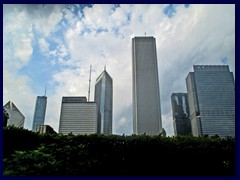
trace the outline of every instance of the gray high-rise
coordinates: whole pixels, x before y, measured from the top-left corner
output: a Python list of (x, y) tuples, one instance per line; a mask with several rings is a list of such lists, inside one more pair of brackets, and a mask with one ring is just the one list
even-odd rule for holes
[(235, 85), (233, 75), (233, 73), (229, 71), (229, 67), (226, 65), (193, 65), (194, 72), (189, 73), (186, 79), (189, 106), (191, 127), (192, 129), (192, 134), (195, 136), (210, 135), (208, 136), (218, 135), (223, 138), (223, 137), (230, 136), (235, 137)]
[(145, 36), (143, 37), (134, 37), (132, 40), (132, 64), (133, 72), (132, 70), (133, 84), (133, 134), (143, 134), (156, 135), (162, 132), (161, 108), (160, 103), (159, 81), (158, 76), (158, 69), (156, 47), (155, 37), (149, 37)]
[(107, 73), (106, 69), (104, 69), (104, 70), (96, 80), (95, 89), (95, 94), (94, 101), (97, 103), (100, 114), (98, 125), (98, 132), (102, 134), (112, 134), (112, 116), (113, 92), (113, 84), (111, 76)]
[(47, 102), (47, 97), (45, 96), (37, 96), (35, 107), (33, 122), (32, 129), (33, 131), (37, 131), (36, 130), (37, 125), (43, 125), (44, 123), (46, 110)]
[(59, 129), (59, 133), (66, 134), (72, 133), (75, 134), (93, 134), (97, 133), (98, 110), (97, 105), (95, 102), (87, 102), (87, 98), (85, 97), (80, 97), (76, 96), (78, 97), (63, 97), (62, 100), (61, 111), (60, 116)]
[(189, 117), (189, 111), (188, 102), (187, 93), (172, 93), (171, 98), (172, 107), (173, 119), (174, 135), (184, 135), (191, 134), (191, 127)]

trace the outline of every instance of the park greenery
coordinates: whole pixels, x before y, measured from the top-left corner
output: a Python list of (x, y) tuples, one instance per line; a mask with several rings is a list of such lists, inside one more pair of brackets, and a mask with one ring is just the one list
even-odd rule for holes
[(39, 134), (22, 128), (18, 128), (9, 126), (3, 129), (3, 174), (6, 176), (67, 176), (98, 175), (96, 176), (107, 175), (129, 175), (140, 176), (144, 175), (151, 176), (183, 176), (228, 175), (235, 175), (235, 139), (229, 137), (222, 139), (217, 136), (210, 137), (206, 136), (202, 137), (185, 136), (165, 137), (160, 134), (155, 136), (141, 135), (99, 135), (95, 134), (89, 135), (76, 135), (70, 134), (66, 135), (58, 134)]

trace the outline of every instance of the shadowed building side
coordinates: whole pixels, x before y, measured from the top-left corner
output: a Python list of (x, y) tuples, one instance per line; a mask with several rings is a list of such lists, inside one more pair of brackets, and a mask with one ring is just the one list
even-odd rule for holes
[(95, 92), (94, 101), (97, 103), (100, 115), (99, 114), (98, 127), (98, 133), (105, 134), (112, 134), (112, 120), (113, 92), (113, 82), (111, 77), (107, 72), (105, 68), (104, 70), (96, 80), (95, 87)]
[(229, 71), (229, 67), (226, 65), (193, 65), (194, 72), (189, 73), (186, 79), (186, 83), (187, 87), (190, 115), (190, 120), (192, 128), (192, 134), (195, 136), (209, 135), (210, 136), (218, 135), (223, 138), (227, 136), (235, 137), (235, 85), (233, 75), (233, 73)]
[(184, 135), (191, 134), (191, 127), (189, 117), (189, 109), (188, 104), (187, 93), (172, 93), (171, 97), (172, 111), (173, 115), (173, 119), (174, 135)]

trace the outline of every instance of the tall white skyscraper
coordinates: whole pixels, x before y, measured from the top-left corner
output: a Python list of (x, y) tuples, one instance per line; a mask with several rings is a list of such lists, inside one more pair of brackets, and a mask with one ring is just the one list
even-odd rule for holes
[(35, 107), (33, 122), (32, 129), (34, 131), (36, 131), (36, 127), (39, 125), (43, 125), (45, 120), (46, 109), (47, 103), (47, 97), (45, 96), (37, 96)]
[(93, 134), (97, 133), (98, 110), (97, 104), (94, 102), (87, 102), (87, 101), (86, 97), (63, 97), (62, 99), (61, 112), (60, 116), (59, 133), (66, 134), (72, 133), (75, 134)]
[(162, 132), (162, 123), (161, 114), (160, 97), (159, 86), (158, 71), (157, 58), (155, 37), (149, 37), (145, 36), (143, 37), (136, 37), (132, 39), (132, 50), (133, 84), (133, 134), (143, 134), (156, 135)]
[(112, 79), (111, 77), (107, 72), (105, 68), (104, 70), (96, 80), (95, 89), (95, 95), (94, 99), (98, 106), (100, 114), (99, 118), (99, 128), (98, 132), (104, 134), (112, 134), (112, 114), (113, 94)]
[(195, 136), (210, 135), (208, 136), (218, 135), (222, 137), (230, 136), (235, 137), (235, 85), (233, 75), (233, 73), (229, 71), (229, 67), (226, 65), (193, 65), (194, 72), (189, 73), (186, 79), (190, 115), (190, 119), (192, 131), (192, 134)]

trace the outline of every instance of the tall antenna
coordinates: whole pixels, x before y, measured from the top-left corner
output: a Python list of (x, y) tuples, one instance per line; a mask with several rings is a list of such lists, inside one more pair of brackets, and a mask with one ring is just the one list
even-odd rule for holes
[(91, 71), (92, 65), (90, 65), (90, 71), (89, 82), (88, 95), (88, 103), (90, 99), (90, 92), (91, 78)]
[(46, 84), (44, 96), (46, 96), (47, 86)]

